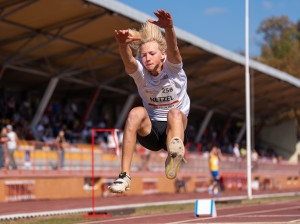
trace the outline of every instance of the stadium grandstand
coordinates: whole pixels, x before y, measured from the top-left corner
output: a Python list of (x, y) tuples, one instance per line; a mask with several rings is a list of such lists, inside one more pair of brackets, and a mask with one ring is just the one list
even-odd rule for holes
[[(127, 114), (131, 108), (142, 104), (133, 81), (125, 72), (114, 36), (114, 29), (137, 28), (148, 19), (152, 17), (119, 2), (107, 0), (29, 0), (23, 1), (0, 1), (0, 31), (0, 110), (1, 128), (11, 124), (20, 141), (18, 149), (14, 152), (15, 167), (9, 163), (6, 145), (1, 143), (3, 164), (0, 170), (0, 188), (5, 189), (0, 195), (0, 202), (39, 199), (48, 199), (90, 197), (92, 187), (92, 159), (94, 162), (96, 196), (106, 197), (111, 195), (107, 188), (120, 171), (120, 150), (122, 146), (122, 132)], [(225, 190), (242, 190), (247, 189), (245, 143), (245, 56), (224, 49), (176, 27), (178, 42), (188, 80), (188, 93), (191, 99), (191, 109), (189, 117), (189, 135), (186, 158), (188, 162), (181, 167), (179, 177), (186, 182), (186, 192), (202, 192), (207, 190), (209, 182), (208, 152), (213, 144), (220, 145), (224, 158), (221, 162), (222, 183)], [(300, 103), (300, 79), (250, 59), (250, 68), (252, 91), (251, 101), (253, 124), (253, 148), (258, 153), (258, 158), (254, 157), (252, 171), (253, 189), (300, 189), (300, 149), (299, 136), (300, 117), (297, 113)], [(170, 181), (164, 177), (165, 152), (153, 153), (137, 144), (132, 170), (135, 177), (132, 183), (134, 190), (125, 194), (175, 193), (175, 180), (170, 188)], [(60, 130), (64, 130), (66, 141), (63, 151), (58, 145), (56, 139)], [(234, 154), (234, 144), (239, 143), (240, 155)]]

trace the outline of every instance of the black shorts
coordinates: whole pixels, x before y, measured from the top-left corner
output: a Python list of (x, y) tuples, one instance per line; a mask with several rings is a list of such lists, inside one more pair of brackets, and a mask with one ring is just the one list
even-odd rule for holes
[[(151, 129), (151, 133), (148, 135), (143, 137), (137, 134), (137, 139), (140, 144), (146, 148), (152, 151), (158, 151), (162, 149), (166, 150), (167, 152), (167, 147), (166, 143), (167, 137), (166, 133), (167, 123), (166, 121), (155, 121), (151, 120), (152, 127)], [(187, 129), (189, 128), (186, 128), (185, 132), (184, 130), (184, 146), (187, 142)]]

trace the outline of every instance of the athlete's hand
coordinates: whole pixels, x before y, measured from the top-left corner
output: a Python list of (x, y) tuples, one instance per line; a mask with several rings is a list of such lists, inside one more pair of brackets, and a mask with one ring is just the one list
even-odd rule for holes
[(173, 28), (173, 20), (170, 13), (165, 11), (166, 10), (160, 9), (162, 10), (157, 10), (157, 12), (154, 12), (154, 13), (158, 19), (158, 21), (153, 21), (155, 20), (149, 19), (148, 21), (160, 27), (161, 28)]
[(129, 32), (127, 31), (129, 30), (115, 30), (115, 37), (118, 43), (122, 45), (125, 45), (132, 42), (132, 41), (139, 40), (140, 40), (140, 37), (134, 37), (130, 36)]

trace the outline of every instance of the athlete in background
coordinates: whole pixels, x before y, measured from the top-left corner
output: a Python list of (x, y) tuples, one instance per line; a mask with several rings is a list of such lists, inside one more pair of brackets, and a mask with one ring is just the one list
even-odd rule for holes
[(222, 158), (222, 154), (220, 148), (213, 146), (209, 155), (209, 164), (211, 175), (211, 183), (208, 189), (209, 193), (214, 195), (217, 196), (219, 195), (220, 181), (219, 166), (219, 162)]

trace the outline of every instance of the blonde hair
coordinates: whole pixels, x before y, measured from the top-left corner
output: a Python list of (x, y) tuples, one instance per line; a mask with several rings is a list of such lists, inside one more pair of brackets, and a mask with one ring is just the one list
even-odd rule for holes
[(128, 29), (130, 35), (134, 37), (139, 37), (142, 39), (134, 41), (130, 43), (130, 46), (133, 51), (134, 55), (139, 56), (140, 56), (140, 47), (144, 44), (153, 41), (157, 42), (159, 47), (160, 51), (165, 52), (167, 48), (166, 40), (158, 26), (149, 22), (145, 22), (142, 26), (140, 30), (138, 31), (134, 29)]

